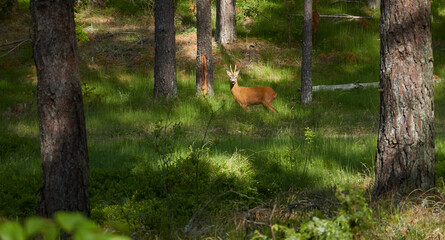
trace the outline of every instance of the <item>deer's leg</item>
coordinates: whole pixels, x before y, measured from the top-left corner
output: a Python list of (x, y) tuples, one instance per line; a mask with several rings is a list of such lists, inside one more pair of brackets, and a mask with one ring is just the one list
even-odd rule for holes
[(240, 105), (243, 109), (247, 109), (247, 104), (244, 104), (240, 103)]
[(272, 106), (274, 105), (270, 104), (264, 104), (264, 106), (265, 106), (271, 110), (271, 111), (276, 112), (278, 111)]

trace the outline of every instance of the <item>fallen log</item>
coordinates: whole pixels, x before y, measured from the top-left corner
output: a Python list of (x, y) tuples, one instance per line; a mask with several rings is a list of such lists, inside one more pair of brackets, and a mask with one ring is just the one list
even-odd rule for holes
[(347, 90), (356, 88), (375, 87), (379, 87), (379, 82), (374, 82), (370, 83), (356, 83), (337, 85), (322, 85), (314, 86), (312, 87), (312, 91), (327, 90), (339, 90), (337, 89), (343, 90)]
[[(341, 14), (327, 15), (320, 14), (319, 17), (326, 18), (339, 18), (356, 19), (369, 19), (373, 17), (367, 16), (357, 16), (345, 14)], [(296, 16), (303, 16), (303, 14), (296, 14)]]

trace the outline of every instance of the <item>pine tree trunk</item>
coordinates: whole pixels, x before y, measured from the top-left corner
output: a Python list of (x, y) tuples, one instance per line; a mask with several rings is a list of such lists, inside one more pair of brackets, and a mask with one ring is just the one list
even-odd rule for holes
[(19, 3), (18, 5), (18, 0), (13, 0), (12, 12), (13, 11), (19, 10), (18, 9)]
[[(197, 0), (196, 4), (197, 10), (197, 39), (196, 80), (196, 90), (198, 96), (202, 94), (211, 96), (214, 94), (213, 81), (213, 65), (212, 42), (211, 19), (211, 0)], [(205, 56), (204, 60), (201, 56), (202, 53)], [(205, 86), (202, 85), (205, 81)], [(203, 59), (205, 62), (202, 62)]]
[(43, 173), (43, 184), (40, 191), (40, 198), (37, 211), (38, 215), (51, 218), (56, 211), (78, 211), (90, 216), (90, 210), (88, 190), (89, 184), (89, 170), (86, 132), (79, 72), (79, 63), (75, 33), (73, 0), (43, 1), (31, 0), (30, 5), (33, 20), (34, 38), (33, 47), (38, 79), (37, 92), (37, 102), (41, 147), (41, 153)]
[(302, 53), (301, 76), (301, 102), (305, 104), (312, 102), (312, 56), (311, 58), (312, 50), (312, 0), (304, 0), (304, 13), (303, 30)]
[(155, 77), (154, 86), (154, 98), (166, 98), (166, 99), (177, 96), (176, 62), (175, 39), (174, 11), (175, 7), (174, 0), (155, 0), (155, 58), (154, 79)]
[(381, 60), (380, 73), (381, 97), (380, 117), (376, 163), (375, 192), (378, 195), (390, 192), (396, 192), (402, 194), (407, 194), (416, 189), (426, 190), (435, 186), (434, 161), (435, 163), (434, 142), (433, 60), (431, 32), (430, 1), (396, 0), (392, 1), (381, 1), (381, 17), (380, 21), (381, 29)]
[(216, 19), (215, 40), (220, 44), (226, 44), (231, 42), (236, 41), (237, 37), (236, 28), (236, 17), (235, 0), (216, 0), (216, 8), (217, 14)]

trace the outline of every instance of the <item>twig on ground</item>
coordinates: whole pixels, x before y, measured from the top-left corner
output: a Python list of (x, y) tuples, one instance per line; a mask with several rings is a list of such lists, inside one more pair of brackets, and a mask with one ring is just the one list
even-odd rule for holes
[(270, 226), (268, 223), (263, 222), (259, 222), (246, 219), (245, 218), (245, 222), (250, 223), (257, 225)]
[(270, 227), (273, 240), (276, 240), (276, 238), (272, 223), (272, 219), (276, 208), (276, 198), (275, 201), (272, 211), (272, 212), (269, 218), (269, 225)]

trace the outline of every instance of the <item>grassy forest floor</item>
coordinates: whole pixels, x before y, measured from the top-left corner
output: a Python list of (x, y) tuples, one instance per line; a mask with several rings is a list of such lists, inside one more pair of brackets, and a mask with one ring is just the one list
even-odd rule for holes
[[(352, 231), (355, 238), (394, 239), (443, 239), (445, 232), (445, 84), (439, 80), (445, 77), (445, 1), (432, 1), (432, 19), (435, 85), (435, 127), (437, 188), (428, 193), (413, 193), (412, 197), (370, 200), (373, 178), (379, 116), (379, 94), (376, 88), (314, 92), (313, 103), (302, 105), (299, 100), (302, 18), (302, 1), (253, 1), (243, 0), (237, 1), (238, 40), (221, 48), (214, 43), (215, 67), (214, 77), (215, 95), (210, 98), (198, 98), (195, 93), (196, 23), (190, 1), (179, 0), (176, 15), (176, 36), (178, 97), (166, 103), (153, 101), (154, 35), (154, 20), (151, 1), (110, 1), (106, 7), (83, 6), (77, 10), (76, 17), (90, 161), (90, 195), (93, 220), (110, 230), (142, 239), (192, 237), (214, 239), (272, 238), (271, 225), (279, 223), (275, 238), (291, 236), (293, 227), (301, 229), (303, 223), (317, 219), (337, 219), (343, 212), (360, 220)], [(26, 42), (9, 54), (0, 58), (0, 219), (20, 219), (34, 215), (38, 198), (36, 194), (41, 184), (41, 167), (37, 113), (35, 101), (37, 79), (30, 42)], [(377, 82), (379, 78), (379, 13), (366, 8), (365, 1), (348, 3), (322, 0), (318, 7), (320, 14), (347, 14), (371, 17), (357, 20), (337, 18), (321, 18), (318, 32), (314, 35), (313, 58), (313, 85)], [(240, 86), (271, 86), (278, 94), (273, 106), (280, 112), (275, 114), (260, 106), (252, 106), (246, 112), (233, 99), (225, 70), (230, 64), (237, 64), (241, 71), (239, 81)], [(27, 1), (20, 0), (20, 10), (1, 18), (0, 43), (29, 38), (32, 28)], [(252, 62), (249, 57), (250, 44), (256, 45)], [(307, 134), (314, 134), (312, 144), (307, 143)], [(168, 187), (169, 206), (166, 203), (165, 181)], [(0, 56), (10, 48), (1, 47)], [(169, 213), (173, 228), (170, 233)]]

